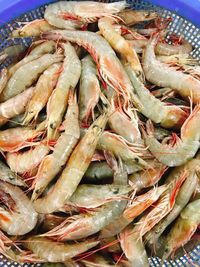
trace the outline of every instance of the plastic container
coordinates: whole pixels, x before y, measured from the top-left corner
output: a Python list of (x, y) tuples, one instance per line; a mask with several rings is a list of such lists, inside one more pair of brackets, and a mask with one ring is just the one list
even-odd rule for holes
[[(192, 53), (193, 57), (200, 59), (200, 0), (134, 0), (132, 1), (128, 0), (128, 2), (132, 8), (139, 9), (148, 9), (155, 10), (160, 13), (161, 16), (166, 17), (170, 16), (173, 18), (173, 22), (169, 26), (170, 31), (183, 36), (193, 45), (194, 49)], [(52, 2), (57, 2), (54, 0), (0, 0), (0, 51), (11, 44), (22, 42), (25, 46), (30, 44), (30, 39), (20, 39), (11, 40), (7, 38), (12, 30), (20, 26), (22, 21), (29, 21), (43, 17), (45, 5)], [(200, 266), (200, 245), (199, 245), (185, 256), (173, 261), (166, 261), (162, 266), (177, 266), (181, 267), (186, 266)], [(26, 267), (35, 266), (40, 266), (40, 264), (21, 264), (9, 262), (0, 255), (0, 266), (7, 267), (18, 267), (22, 266)], [(158, 258), (150, 258), (150, 266), (161, 266), (160, 261)], [(5, 65), (10, 64), (9, 60), (5, 61)]]

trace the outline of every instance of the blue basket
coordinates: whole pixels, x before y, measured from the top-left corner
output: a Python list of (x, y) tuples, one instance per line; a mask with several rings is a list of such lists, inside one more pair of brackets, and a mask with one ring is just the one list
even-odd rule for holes
[[(193, 46), (192, 56), (200, 60), (200, 0), (132, 0), (134, 1), (128, 0), (128, 2), (133, 9), (149, 9), (157, 11), (162, 17), (172, 17), (173, 19), (169, 26), (169, 31), (182, 36), (190, 42)], [(0, 0), (0, 51), (4, 49), (12, 44), (16, 44), (21, 42), (26, 46), (30, 45), (31, 40), (28, 38), (23, 39), (7, 40), (6, 39), (14, 29), (20, 27), (22, 21), (29, 21), (43, 17), (45, 8), (45, 4), (56, 2), (56, 0)], [(200, 245), (199, 245), (186, 255), (173, 261), (166, 261), (162, 266), (170, 266), (189, 267), (189, 266), (193, 267), (200, 266)], [(12, 267), (17, 266), (22, 266), (26, 267), (35, 266), (41, 266), (41, 264), (21, 264), (10, 262), (2, 256), (0, 254), (0, 266), (8, 266)], [(160, 262), (160, 258), (150, 258), (150, 266), (161, 266)], [(9, 59), (4, 62), (4, 66), (10, 63)]]

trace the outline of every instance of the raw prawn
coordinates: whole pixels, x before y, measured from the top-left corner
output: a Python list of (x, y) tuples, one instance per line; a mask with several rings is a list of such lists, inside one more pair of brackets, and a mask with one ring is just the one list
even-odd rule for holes
[(25, 186), (26, 188), (26, 183), (22, 180), (20, 176), (19, 176), (15, 173), (11, 171), (9, 167), (4, 164), (4, 163), (0, 161), (0, 180), (1, 180), (8, 183), (19, 186)]
[(11, 37), (17, 38), (26, 37), (36, 37), (40, 36), (41, 33), (47, 31), (57, 28), (51, 25), (44, 19), (37, 19), (35, 20), (34, 20), (25, 24), (26, 25), (21, 28), (17, 29), (13, 31), (12, 30)]
[(50, 24), (63, 29), (71, 30), (82, 27), (86, 24), (90, 23), (95, 22), (101, 17), (105, 16), (109, 16), (117, 13), (122, 10), (126, 7), (126, 2), (122, 1), (110, 3), (105, 3), (90, 1), (81, 2), (73, 1), (62, 1), (55, 3), (48, 6), (45, 11), (44, 17)]
[(99, 244), (99, 241), (95, 241), (94, 239), (86, 240), (78, 243), (78, 242), (71, 244), (65, 244), (53, 241), (47, 238), (36, 236), (28, 238), (24, 243), (24, 246), (30, 250), (41, 259), (44, 261), (51, 262), (64, 262), (94, 247)]
[(143, 80), (143, 70), (136, 52), (135, 51), (130, 45), (125, 38), (118, 33), (117, 33), (112, 25), (116, 23), (114, 19), (106, 17), (104, 17), (98, 20), (98, 26), (99, 28), (101, 33), (104, 37), (115, 50), (128, 62), (133, 70), (140, 79)]
[(100, 236), (102, 238), (106, 238), (114, 236), (118, 234), (138, 216), (148, 208), (155, 202), (156, 202), (166, 189), (166, 186), (161, 186), (156, 188), (155, 188), (142, 195), (135, 197), (126, 208), (123, 213), (119, 218), (112, 222), (103, 229), (102, 230)]
[(42, 123), (38, 125), (36, 129), (35, 129), (28, 127), (19, 127), (8, 129), (1, 131), (0, 132), (0, 150), (9, 152), (13, 152), (18, 150), (23, 147), (29, 146), (31, 144), (30, 140), (32, 140), (36, 137), (42, 134), (43, 129), (44, 131), (45, 125), (46, 124)]
[(34, 183), (34, 190), (32, 196), (33, 200), (37, 198), (42, 194), (46, 187), (51, 181), (59, 172), (65, 164), (77, 143), (79, 139), (80, 135), (78, 116), (79, 111), (78, 110), (76, 95), (70, 92), (68, 104), (68, 109), (63, 124), (63, 128), (64, 132), (62, 132), (56, 143), (52, 154), (44, 158), (39, 167), (38, 172), (35, 178)]
[(197, 229), (197, 228), (200, 223), (200, 199), (198, 199), (188, 204), (183, 210), (180, 215), (175, 224), (170, 231), (166, 239), (165, 243), (165, 247), (164, 251), (163, 260), (167, 258), (173, 253), (180, 247), (186, 244), (190, 239)]
[(22, 92), (28, 87), (32, 85), (37, 79), (40, 74), (51, 65), (54, 63), (60, 62), (63, 58), (63, 56), (62, 55), (52, 54), (45, 54), (38, 58), (23, 65), (16, 70), (9, 80), (3, 92), (0, 96), (0, 100), (3, 101), (15, 96), (21, 92)]
[[(159, 222), (152, 230), (147, 233), (145, 237), (145, 241), (148, 241), (148, 245), (153, 245), (154, 241), (156, 245), (156, 243), (161, 235), (167, 227), (169, 225), (175, 220), (181, 211), (187, 204), (191, 197), (194, 192), (197, 185), (197, 181), (198, 179), (196, 174), (195, 171), (190, 172), (192, 173), (188, 173), (188, 176), (185, 181), (181, 187), (179, 192), (176, 198), (174, 206), (170, 213)], [(187, 163), (183, 166), (182, 170), (185, 171), (187, 168), (188, 163)], [(178, 169), (178, 173), (180, 170), (181, 167), (177, 167)], [(172, 172), (174, 176), (175, 173), (175, 169)], [(194, 159), (194, 161), (198, 161), (196, 160)], [(200, 162), (199, 160), (198, 163)]]
[(147, 46), (143, 55), (143, 67), (146, 78), (151, 82), (159, 86), (165, 87), (169, 87), (173, 89), (178, 92), (181, 96), (186, 98), (190, 97), (194, 103), (200, 102), (200, 81), (190, 75), (185, 74), (181, 71), (176, 70), (176, 69), (165, 64), (156, 59), (154, 48), (157, 43), (159, 35), (158, 34), (151, 38)]
[(8, 233), (10, 235), (23, 235), (31, 231), (35, 226), (36, 225), (38, 216), (33, 207), (31, 202), (25, 194), (21, 189), (13, 185), (4, 182), (0, 182), (0, 197), (2, 202), (9, 208), (7, 209), (0, 207), (0, 228), (4, 231)]
[(159, 15), (155, 12), (150, 11), (146, 10), (136, 10), (126, 9), (124, 10), (119, 12), (117, 15), (118, 16), (122, 19), (125, 24), (129, 26), (145, 21), (149, 21), (157, 18), (158, 16)]
[(79, 92), (79, 100), (80, 118), (81, 122), (86, 123), (88, 122), (90, 116), (93, 115), (95, 106), (98, 102), (101, 91), (99, 81), (97, 75), (96, 65), (95, 64), (91, 57), (91, 56), (88, 55), (81, 60), (82, 70), (81, 72)]
[(152, 94), (148, 89), (146, 89), (142, 82), (138, 79), (136, 75), (133, 71), (131, 67), (126, 64), (125, 68), (128, 74), (133, 86), (134, 90), (137, 95), (139, 102), (140, 100), (140, 104), (138, 107), (139, 111), (154, 122), (156, 123), (160, 123), (162, 127), (171, 128), (173, 127), (180, 128), (186, 118), (186, 112), (183, 111), (180, 107), (173, 105), (167, 105), (166, 103), (162, 102), (154, 96)]
[(107, 184), (103, 185), (98, 185), (82, 184), (84, 185), (79, 185), (77, 189), (70, 199), (69, 203), (73, 203), (75, 205), (80, 207), (91, 208), (95, 208), (100, 206), (115, 199), (119, 198), (128, 193), (133, 189), (130, 186), (126, 185)]
[(153, 130), (153, 126), (150, 121), (147, 124), (147, 133), (143, 130), (143, 134), (145, 142), (152, 154), (162, 163), (170, 167), (177, 166), (181, 165), (185, 163), (190, 159), (193, 158), (199, 148), (200, 144), (200, 133), (198, 127), (200, 120), (200, 107), (198, 104), (194, 109), (181, 128), (180, 139), (177, 137), (175, 145), (168, 145), (160, 143), (154, 136)]
[(34, 148), (30, 148), (30, 150), (23, 152), (17, 151), (19, 152), (11, 153), (7, 153), (6, 157), (7, 163), (12, 171), (16, 173), (22, 174), (30, 171), (37, 167), (43, 159), (49, 152), (50, 150), (49, 146), (46, 141), (46, 144), (40, 143), (42, 144), (35, 145), (35, 147)]
[(132, 90), (132, 86), (128, 77), (121, 63), (113, 50), (105, 39), (99, 35), (93, 32), (76, 31), (56, 30), (58, 31), (53, 31), (42, 34), (42, 38), (49, 39), (58, 40), (62, 39), (77, 43), (79, 45), (84, 47), (91, 55), (96, 63), (101, 76), (104, 80), (107, 83), (119, 93), (117, 94), (124, 96), (126, 100), (128, 99)]
[[(74, 220), (72, 223), (68, 224), (68, 219), (62, 224), (56, 228), (49, 232), (44, 234), (44, 236), (56, 237), (59, 240), (69, 240), (80, 239), (91, 235), (99, 231), (111, 222), (119, 217), (123, 211), (127, 203), (127, 200), (120, 199), (118, 200), (116, 199), (100, 207), (96, 210), (90, 214), (75, 216), (70, 219)], [(123, 166), (119, 166), (116, 173), (117, 177), (117, 181), (119, 180), (123, 185), (127, 185), (127, 173), (123, 171)], [(114, 174), (114, 185), (116, 181)], [(121, 174), (120, 176), (119, 178), (119, 174)]]
[(60, 75), (55, 89), (48, 102), (47, 107), (47, 136), (48, 140), (55, 138), (59, 127), (62, 121), (62, 118), (66, 110), (68, 101), (69, 94), (69, 90), (75, 88), (79, 80), (81, 72), (81, 63), (79, 59), (73, 46), (68, 42), (63, 44), (65, 56), (62, 68), (63, 69)]
[(39, 78), (35, 87), (35, 89), (31, 98), (26, 108), (23, 124), (26, 125), (30, 122), (32, 121), (32, 119), (36, 120), (40, 111), (43, 109), (47, 102), (57, 82), (59, 75), (59, 69), (61, 68), (61, 64), (57, 63), (55, 63), (46, 69), (42, 75)]
[(30, 87), (21, 93), (13, 97), (2, 103), (0, 103), (0, 118), (9, 119), (14, 117), (20, 114), (24, 113), (26, 106), (28, 102), (34, 93), (35, 87)]
[(34, 206), (36, 210), (40, 213), (50, 213), (62, 207), (67, 200), (72, 196), (85, 173), (89, 165), (93, 155), (96, 148), (97, 143), (103, 131), (108, 119), (108, 114), (103, 114), (91, 125), (87, 132), (84, 136), (80, 141), (72, 153), (68, 161), (68, 163), (58, 180), (51, 191), (47, 195), (42, 198), (38, 199), (34, 202)]

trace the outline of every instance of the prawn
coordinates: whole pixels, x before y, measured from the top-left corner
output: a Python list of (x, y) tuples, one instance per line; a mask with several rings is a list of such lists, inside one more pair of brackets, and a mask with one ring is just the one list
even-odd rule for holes
[(17, 38), (28, 37), (36, 37), (40, 36), (41, 32), (43, 32), (55, 29), (57, 27), (55, 27), (51, 25), (44, 19), (36, 19), (27, 23), (21, 28), (15, 30), (11, 32), (11, 37)]
[(133, 234), (132, 231), (132, 226), (128, 227), (120, 233), (120, 239), (119, 237), (121, 247), (124, 253), (130, 264), (130, 266), (145, 267), (149, 267), (149, 263), (148, 258), (142, 239), (137, 234)]
[(62, 55), (52, 54), (45, 54), (38, 58), (19, 67), (11, 77), (8, 82), (3, 92), (0, 96), (0, 101), (5, 101), (12, 97), (13, 97), (22, 92), (28, 87), (32, 85), (37, 79), (39, 75), (51, 65), (58, 62), (62, 61), (63, 57)]
[(159, 86), (171, 88), (178, 92), (181, 96), (186, 98), (191, 97), (195, 104), (200, 101), (200, 81), (190, 75), (185, 74), (181, 71), (176, 70), (176, 69), (165, 64), (156, 59), (154, 48), (157, 42), (159, 35), (157, 34), (152, 38), (150, 39), (143, 55), (143, 67), (146, 78), (151, 82)]
[(106, 180), (113, 177), (113, 171), (106, 162), (107, 161), (103, 161), (101, 162), (92, 162), (89, 166), (84, 176), (84, 181), (87, 182), (92, 182), (94, 184), (100, 182), (105, 179)]
[(128, 62), (133, 70), (140, 79), (143, 80), (143, 70), (136, 52), (135, 51), (130, 45), (125, 38), (118, 33), (117, 33), (112, 25), (113, 24), (117, 22), (113, 18), (104, 17), (98, 20), (98, 26), (100, 30), (100, 32), (113, 48)]
[(46, 69), (42, 75), (39, 78), (35, 87), (35, 89), (31, 98), (26, 108), (23, 124), (26, 125), (33, 119), (36, 120), (40, 111), (43, 109), (47, 102), (57, 82), (59, 74), (59, 70), (61, 66), (61, 64), (59, 63), (55, 63)]
[(125, 113), (121, 107), (116, 107), (116, 105), (112, 99), (111, 101), (111, 106), (113, 110), (112, 114), (109, 117), (108, 123), (110, 127), (113, 131), (121, 136), (125, 139), (130, 143), (137, 143), (142, 144), (143, 142), (139, 128), (137, 114), (132, 112), (129, 108), (125, 111), (128, 113), (128, 117)]
[[(73, 223), (68, 224), (68, 219), (61, 225), (49, 232), (43, 235), (46, 236), (55, 237), (60, 240), (69, 240), (80, 239), (91, 235), (99, 231), (111, 222), (119, 217), (125, 208), (126, 204), (127, 204), (127, 200), (113, 200), (115, 201), (109, 202), (101, 207), (96, 211), (90, 214), (84, 215), (75, 216), (70, 219), (75, 221), (71, 222)], [(126, 185), (127, 183), (127, 173), (123, 170), (123, 166), (119, 166), (116, 171), (114, 175), (114, 184), (120, 180), (121, 184)]]
[(0, 132), (0, 150), (8, 152), (13, 152), (17, 151), (23, 147), (29, 146), (31, 144), (30, 140), (32, 140), (36, 137), (42, 134), (43, 129), (44, 131), (45, 125), (44, 123), (40, 123), (35, 129), (28, 127), (19, 127), (8, 129), (1, 131)]
[(99, 139), (103, 131), (108, 119), (108, 114), (104, 114), (99, 116), (90, 127), (87, 132), (80, 141), (72, 153), (68, 161), (68, 163), (58, 180), (51, 191), (45, 197), (38, 199), (34, 202), (34, 206), (36, 210), (40, 213), (50, 213), (62, 207), (67, 200), (72, 196), (85, 173), (91, 161), (92, 157), (94, 153)]
[(76, 145), (79, 139), (80, 135), (78, 116), (79, 112), (76, 98), (76, 94), (73, 95), (71, 91), (70, 93), (68, 103), (68, 108), (63, 125), (64, 133), (63, 131), (57, 141), (52, 154), (45, 157), (42, 161), (40, 165), (36, 176), (34, 180), (34, 190), (32, 196), (33, 201), (42, 194), (46, 187), (51, 181), (59, 172), (67, 161), (69, 157)]
[(132, 151), (125, 141), (124, 140), (124, 139), (115, 134), (111, 133), (107, 131), (104, 131), (99, 140), (97, 147), (98, 149), (112, 152), (116, 157), (120, 157), (126, 166), (130, 164), (135, 166), (135, 171), (138, 171), (149, 167), (148, 163), (143, 160), (136, 152)]
[(8, 74), (10, 78), (16, 71), (18, 69), (22, 66), (32, 61), (37, 59), (41, 56), (45, 54), (49, 54), (53, 52), (55, 48), (56, 45), (54, 41), (45, 41), (43, 42), (32, 49), (30, 53), (25, 57), (22, 59), (17, 63), (12, 66), (8, 69)]
[(34, 92), (35, 88), (36, 87), (30, 87), (21, 93), (13, 97), (2, 103), (0, 103), (0, 118), (9, 119), (14, 117), (20, 114), (24, 113), (26, 106), (28, 102), (31, 98)]
[(110, 16), (117, 13), (122, 10), (126, 7), (126, 2), (122, 1), (110, 3), (105, 3), (90, 1), (81, 2), (73, 1), (64, 2), (66, 1), (62, 1), (55, 3), (48, 6), (47, 7), (44, 14), (44, 18), (52, 25), (57, 26), (55, 27), (71, 30), (82, 27), (86, 24), (90, 23), (95, 22), (101, 17), (106, 16)]
[(146, 193), (142, 195), (135, 197), (127, 206), (122, 215), (113, 222), (112, 222), (108, 225), (101, 231), (100, 236), (102, 238), (106, 238), (114, 236), (118, 234), (137, 217), (148, 208), (155, 202), (156, 202), (166, 189), (166, 186), (159, 186), (161, 187), (154, 188)]
[(79, 185), (77, 189), (70, 199), (70, 200), (69, 204), (73, 204), (80, 207), (91, 208), (95, 208), (100, 206), (106, 203), (107, 202), (113, 201), (113, 199), (119, 198), (123, 196), (125, 194), (129, 193), (132, 189), (130, 186), (126, 185), (107, 184), (103, 185), (98, 185), (82, 184), (84, 185)]
[(52, 40), (48, 41), (47, 39), (47, 41), (43, 40), (45, 41), (40, 41), (38, 45), (38, 42), (34, 42), (30, 48), (32, 50), (29, 53), (29, 55), (40, 55), (45, 54), (52, 53), (56, 52), (56, 43), (53, 41)]
[(182, 38), (178, 41), (181, 41), (181, 44), (172, 45), (167, 43), (161, 43), (163, 42), (158, 43), (155, 47), (155, 53), (158, 55), (168, 56), (178, 54), (189, 54), (192, 50), (193, 48), (191, 44), (186, 40)]
[(148, 118), (152, 120), (152, 121), (156, 123), (160, 123), (162, 127), (169, 128), (175, 127), (176, 128), (180, 128), (186, 118), (186, 112), (181, 109), (180, 107), (173, 105), (166, 105), (168, 104), (162, 102), (153, 95), (151, 93), (143, 84), (137, 77), (130, 66), (126, 65), (125, 68), (128, 74), (139, 101), (140, 101), (140, 105), (138, 107), (139, 111)]
[(7, 163), (12, 171), (16, 173), (22, 174), (28, 172), (32, 170), (36, 167), (38, 166), (45, 156), (49, 153), (50, 149), (48, 144), (39, 143), (39, 144), (35, 146), (35, 148), (29, 150), (24, 152), (7, 153), (6, 158)]
[(174, 146), (160, 143), (154, 136), (153, 125), (149, 120), (147, 123), (147, 133), (143, 130), (143, 134), (145, 142), (152, 154), (162, 163), (166, 165), (171, 167), (175, 166), (179, 166), (185, 163), (190, 159), (194, 157), (200, 145), (200, 133), (198, 127), (200, 120), (200, 107), (198, 104), (190, 115), (186, 120), (181, 128), (180, 137), (176, 142)]
[(86, 123), (87, 123), (89, 118), (92, 113), (93, 116), (95, 106), (98, 102), (101, 91), (99, 81), (97, 75), (96, 66), (94, 62), (91, 57), (91, 56), (88, 55), (81, 60), (82, 70), (81, 72), (79, 92), (79, 100), (80, 118), (81, 122)]
[(2, 162), (0, 160), (0, 180), (14, 185), (21, 186), (25, 186), (26, 188), (26, 183), (22, 180), (20, 176), (19, 176), (15, 173), (7, 166)]
[[(156, 243), (161, 235), (167, 227), (169, 225), (175, 220), (180, 213), (182, 209), (186, 206), (195, 190), (197, 183), (198, 178), (194, 170), (190, 172), (188, 172), (188, 176), (180, 189), (180, 190), (176, 198), (174, 206), (170, 213), (163, 219), (150, 231), (145, 235), (145, 241), (149, 242), (148, 243), (148, 246), (153, 245), (154, 241)], [(194, 159), (184, 165), (180, 167), (176, 167), (172, 172), (170, 179), (171, 181), (181, 170), (184, 171), (188, 169), (190, 164), (194, 166), (194, 165), (199, 164), (199, 160)], [(167, 181), (165, 182), (168, 182), (168, 178)]]
[(142, 189), (150, 187), (155, 185), (160, 179), (167, 169), (167, 167), (155, 159), (147, 161), (151, 167), (151, 168), (134, 173), (129, 176), (129, 182), (132, 188), (133, 188), (137, 191), (135, 192), (140, 192)]
[(150, 11), (146, 10), (138, 10), (126, 9), (122, 11), (121, 11), (116, 15), (121, 18), (124, 23), (129, 26), (131, 26), (133, 25), (141, 22), (153, 20), (157, 18), (158, 16), (159, 15), (155, 12)]
[(200, 223), (200, 199), (198, 199), (188, 204), (182, 211), (175, 224), (170, 231), (166, 239), (165, 244), (164, 253), (162, 259), (164, 260), (170, 256), (172, 252), (173, 253), (180, 247), (185, 245), (190, 239), (197, 229), (197, 228)]
[(50, 239), (38, 236), (33, 236), (25, 240), (24, 245), (27, 248), (33, 252), (39, 258), (46, 262), (64, 262), (98, 245), (100, 241), (96, 241), (93, 239), (88, 239), (84, 241), (77, 243), (79, 242), (68, 244), (64, 244), (60, 242), (56, 242), (51, 240)]
[(3, 68), (0, 73), (0, 96), (2, 92), (6, 86), (8, 79), (8, 70), (5, 68)]
[(81, 72), (81, 63), (79, 59), (73, 46), (68, 42), (63, 44), (65, 56), (64, 61), (62, 68), (63, 70), (60, 75), (55, 89), (52, 94), (48, 102), (47, 107), (47, 136), (48, 140), (54, 138), (61, 123), (63, 115), (66, 109), (68, 101), (69, 93), (70, 88), (73, 89), (75, 88), (79, 80)]
[(148, 232), (158, 223), (173, 209), (177, 195), (179, 192), (182, 185), (186, 178), (186, 173), (182, 173), (182, 174), (178, 176), (178, 177), (167, 184), (167, 188), (156, 203), (154, 205), (149, 212), (142, 216), (135, 226), (132, 230), (132, 234), (136, 234), (140, 237), (142, 237)]
[(78, 45), (82, 46), (90, 53), (97, 65), (98, 70), (100, 74), (104, 81), (114, 89), (120, 95), (124, 96), (126, 100), (129, 99), (130, 93), (132, 90), (132, 86), (128, 77), (121, 63), (117, 57), (115, 53), (106, 40), (101, 36), (93, 32), (76, 31), (59, 30), (53, 31), (42, 34), (42, 38), (49, 39), (57, 40), (58, 39), (62, 39), (77, 43)]
[(31, 202), (21, 189), (13, 185), (4, 182), (0, 182), (0, 197), (7, 209), (3, 207), (0, 207), (0, 228), (4, 231), (10, 235), (23, 235), (31, 231), (35, 226), (37, 222), (38, 216), (33, 207)]
[[(181, 58), (184, 55), (189, 55), (189, 54), (192, 50), (192, 45), (187, 41), (183, 39), (182, 42), (182, 44), (178, 45), (172, 45), (167, 43), (159, 42), (155, 45), (155, 54), (160, 57), (162, 58), (167, 57), (175, 58), (176, 56)], [(140, 39), (132, 40), (132, 39), (127, 42), (139, 53), (142, 53), (146, 48), (148, 45), (149, 40), (147, 39)]]

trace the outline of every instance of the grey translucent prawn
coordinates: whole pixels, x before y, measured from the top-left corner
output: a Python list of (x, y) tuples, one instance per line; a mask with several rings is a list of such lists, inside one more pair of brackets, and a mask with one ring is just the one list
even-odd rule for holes
[(137, 217), (159, 199), (159, 198), (166, 189), (166, 186), (159, 186), (161, 187), (153, 188), (153, 189), (148, 191), (148, 192), (136, 197), (132, 200), (128, 201), (130, 202), (125, 209), (122, 215), (114, 221), (102, 229), (100, 236), (102, 238), (106, 238), (114, 236), (118, 234), (127, 226)]
[(0, 160), (0, 180), (17, 186), (25, 186), (26, 188), (26, 183), (22, 180), (20, 176), (19, 176), (14, 172), (7, 166), (2, 162)]
[(61, 64), (57, 63), (55, 63), (46, 69), (43, 73), (39, 78), (36, 85), (30, 100), (27, 105), (23, 122), (24, 125), (26, 125), (32, 121), (34, 118), (35, 122), (37, 118), (39, 113), (45, 106), (48, 101), (48, 100), (51, 95), (54, 88), (55, 87), (58, 80), (59, 75), (59, 71), (61, 67)]
[(56, 52), (57, 46), (56, 48), (56, 43), (54, 41), (50, 40), (49, 41), (47, 40), (41, 40), (43, 41), (39, 41), (33, 42), (30, 48), (31, 52), (30, 50), (29, 55), (40, 55), (48, 53), (52, 53)]
[(124, 253), (130, 264), (130, 266), (145, 267), (150, 267), (147, 254), (145, 247), (142, 240), (137, 234), (131, 234), (132, 228), (131, 226), (126, 228), (120, 234), (120, 239), (119, 237), (121, 247)]
[(80, 207), (91, 208), (95, 208), (100, 206), (115, 199), (119, 198), (133, 190), (132, 189), (131, 186), (125, 185), (108, 184), (102, 185), (82, 184), (84, 185), (79, 185), (77, 189), (70, 199), (69, 203), (73, 203), (75, 205)]
[(121, 63), (113, 50), (105, 39), (96, 33), (92, 32), (78, 31), (56, 30), (58, 31), (53, 31), (42, 34), (42, 37), (46, 39), (51, 39), (55, 40), (60, 39), (66, 40), (77, 43), (78, 45), (82, 46), (90, 53), (97, 65), (100, 74), (104, 81), (114, 89), (118, 94), (123, 96), (127, 100), (129, 99), (130, 93), (132, 90), (132, 86), (128, 77)]
[(98, 102), (101, 91), (99, 81), (97, 75), (96, 65), (95, 64), (91, 57), (91, 56), (88, 55), (81, 60), (82, 71), (81, 72), (79, 92), (79, 100), (80, 116), (79, 116), (81, 121), (87, 123), (89, 118), (94, 112), (94, 108)]
[(126, 7), (126, 2), (122, 1), (110, 3), (105, 3), (90, 1), (81, 2), (75, 1), (61, 1), (56, 3), (48, 5), (45, 11), (44, 18), (52, 25), (56, 26), (57, 28), (61, 28), (71, 30), (82, 27), (86, 24), (90, 23), (95, 22), (101, 17), (106, 16), (110, 16), (117, 13), (122, 10)]
[(2, 103), (0, 103), (0, 120), (1, 118), (4, 119), (6, 123), (9, 119), (14, 117), (20, 114), (24, 113), (26, 106), (34, 93), (35, 87), (30, 87), (21, 93), (13, 97)]
[(165, 87), (169, 87), (177, 91), (181, 96), (186, 98), (190, 97), (194, 103), (198, 103), (200, 100), (200, 81), (190, 75), (184, 73), (184, 72), (176, 70), (176, 69), (165, 64), (156, 59), (154, 48), (157, 43), (159, 35), (157, 34), (152, 38), (151, 38), (144, 52), (143, 57), (143, 67), (146, 78), (151, 82), (159, 86)]
[(185, 245), (190, 239), (197, 229), (197, 228), (200, 223), (200, 199), (198, 199), (188, 204), (182, 211), (175, 224), (170, 231), (165, 241), (165, 246), (164, 251), (163, 260), (167, 258), (173, 253), (180, 247)]
[(43, 32), (55, 29), (55, 27), (51, 25), (44, 19), (36, 19), (34, 20), (29, 22), (24, 25), (24, 26), (13, 31), (12, 30), (11, 37), (17, 38), (28, 37), (36, 37), (40, 36), (41, 32)]
[(174, 127), (179, 128), (181, 127), (183, 123), (186, 118), (186, 112), (183, 111), (180, 107), (173, 105), (167, 105), (166, 103), (162, 102), (153, 95), (144, 85), (137, 77), (130, 66), (126, 64), (125, 67), (126, 70), (132, 83), (134, 90), (139, 100), (140, 104), (138, 107), (139, 111), (148, 118), (152, 120), (152, 121), (156, 123), (160, 123), (162, 127), (170, 128)]
[(111, 115), (109, 117), (108, 123), (110, 127), (115, 133), (120, 135), (130, 143), (135, 144), (142, 144), (143, 142), (139, 128), (138, 122), (139, 120), (137, 116), (138, 115), (129, 109), (125, 110), (128, 114), (127, 116), (121, 107), (118, 108), (114, 103), (115, 102), (111, 100), (113, 111)]
[(8, 152), (12, 152), (17, 151), (22, 148), (28, 146), (30, 146), (32, 140), (36, 137), (42, 134), (43, 131), (45, 127), (45, 125), (43, 122), (37, 126), (36, 129), (35, 129), (28, 127), (18, 127), (4, 130), (0, 131), (0, 150)]
[(23, 242), (24, 246), (30, 250), (41, 259), (45, 262), (64, 262), (94, 247), (99, 244), (99, 241), (95, 241), (94, 239), (89, 239), (78, 243), (78, 242), (71, 244), (65, 244), (60, 242), (53, 241), (47, 238), (42, 237), (38, 236), (32, 236), (34, 237), (30, 237)]
[(171, 180), (175, 179), (178, 175), (182, 174), (180, 173), (186, 171), (187, 173), (187, 177), (185, 181), (181, 187), (177, 196), (175, 202), (174, 206), (170, 213), (165, 217), (152, 229), (145, 236), (145, 241), (148, 241), (148, 245), (152, 245), (157, 242), (159, 238), (164, 231), (167, 227), (169, 225), (177, 218), (183, 208), (186, 206), (195, 190), (195, 189), (197, 185), (197, 181), (198, 179), (195, 171), (195, 167), (199, 166), (200, 161), (196, 159), (193, 159), (184, 165), (175, 168), (172, 172), (168, 179), (165, 181), (169, 183), (169, 179)]
[(139, 59), (137, 54), (134, 49), (133, 47), (132, 49), (128, 41), (127, 40), (117, 32), (115, 30), (113, 26), (112, 25), (116, 23), (116, 20), (108, 17), (104, 17), (98, 20), (98, 26), (100, 30), (100, 32), (113, 48), (114, 49), (128, 62), (133, 70), (140, 79), (143, 80), (143, 76), (144, 76), (142, 67)]
[(142, 170), (133, 174), (129, 175), (129, 182), (132, 187), (133, 188), (137, 191), (135, 192), (140, 192), (142, 189), (150, 187), (155, 185), (160, 179), (167, 169), (167, 167), (166, 166), (155, 159), (151, 160), (149, 160), (147, 161), (151, 167), (146, 169), (147, 170)]
[(38, 216), (33, 207), (32, 203), (22, 190), (16, 186), (4, 182), (0, 182), (0, 195), (1, 201), (9, 208), (7, 209), (0, 206), (0, 228), (4, 231), (10, 235), (23, 235), (31, 231), (35, 226), (37, 222)]
[(4, 101), (9, 99), (10, 98), (15, 96), (21, 92), (22, 92), (27, 88), (33, 84), (37, 79), (40, 74), (51, 65), (54, 63), (60, 62), (63, 58), (63, 56), (55, 54), (45, 54), (38, 58), (23, 65), (14, 72), (14, 73), (9, 80), (3, 92), (0, 96), (0, 101)]
[[(67, 220), (66, 222), (49, 232), (44, 234), (44, 236), (51, 236), (55, 237), (59, 240), (67, 240), (80, 239), (91, 235), (99, 231), (111, 222), (119, 217), (125, 208), (127, 203), (127, 199), (118, 199), (111, 201), (100, 207), (96, 210), (90, 214), (76, 216), (72, 217), (72, 223), (69, 224)], [(114, 184), (119, 183), (123, 185), (127, 185), (127, 179), (128, 177), (126, 171), (123, 170), (123, 166), (118, 165), (114, 177)]]
[(98, 149), (112, 152), (116, 157), (120, 157), (124, 163), (128, 165), (131, 164), (135, 166), (135, 171), (138, 171), (142, 169), (148, 168), (148, 163), (143, 160), (140, 156), (140, 153), (134, 152), (120, 136), (107, 131), (104, 131), (99, 140), (97, 147)]
[(200, 133), (198, 127), (200, 120), (200, 107), (198, 104), (194, 109), (181, 128), (180, 138), (177, 138), (175, 145), (170, 145), (160, 143), (154, 136), (153, 130), (153, 126), (149, 121), (147, 124), (147, 133), (143, 131), (143, 134), (145, 142), (152, 154), (162, 163), (170, 167), (174, 166), (178, 166), (186, 163), (189, 159), (193, 158), (199, 148), (200, 144)]
[(67, 200), (72, 196), (85, 173), (89, 165), (96, 148), (99, 139), (103, 131), (108, 119), (108, 114), (103, 114), (92, 124), (86, 133), (73, 151), (68, 161), (68, 163), (58, 180), (51, 191), (47, 195), (42, 198), (38, 199), (34, 202), (34, 206), (36, 210), (40, 213), (50, 213), (62, 207)]
[(78, 114), (79, 112), (77, 103), (76, 94), (70, 92), (67, 112), (65, 116), (65, 119), (62, 125), (64, 131), (60, 135), (56, 143), (52, 154), (49, 155), (44, 158), (40, 165), (36, 176), (34, 180), (34, 190), (32, 196), (33, 200), (37, 198), (42, 194), (46, 187), (56, 175), (60, 171), (67, 161), (78, 141), (80, 136), (80, 131), (79, 127)]
[(79, 59), (73, 46), (68, 42), (63, 44), (65, 58), (63, 63), (62, 70), (58, 79), (55, 90), (53, 92), (48, 102), (47, 107), (47, 136), (48, 140), (55, 138), (59, 127), (62, 121), (62, 118), (66, 110), (68, 101), (69, 94), (69, 90), (75, 88), (79, 80), (81, 72), (81, 63)]
[(16, 173), (22, 174), (28, 172), (32, 171), (35, 167), (39, 167), (38, 166), (45, 156), (50, 152), (50, 148), (47, 141), (45, 145), (45, 140), (44, 143), (40, 143), (33, 148), (29, 149), (28, 151), (22, 152), (19, 151), (14, 153), (10, 153), (8, 152), (6, 156), (7, 163), (12, 171)]
[(124, 10), (119, 12), (117, 15), (118, 16), (121, 18), (126, 25), (130, 26), (141, 22), (148, 21), (155, 19), (159, 16), (158, 15), (156, 12), (145, 10), (138, 10), (126, 9)]

